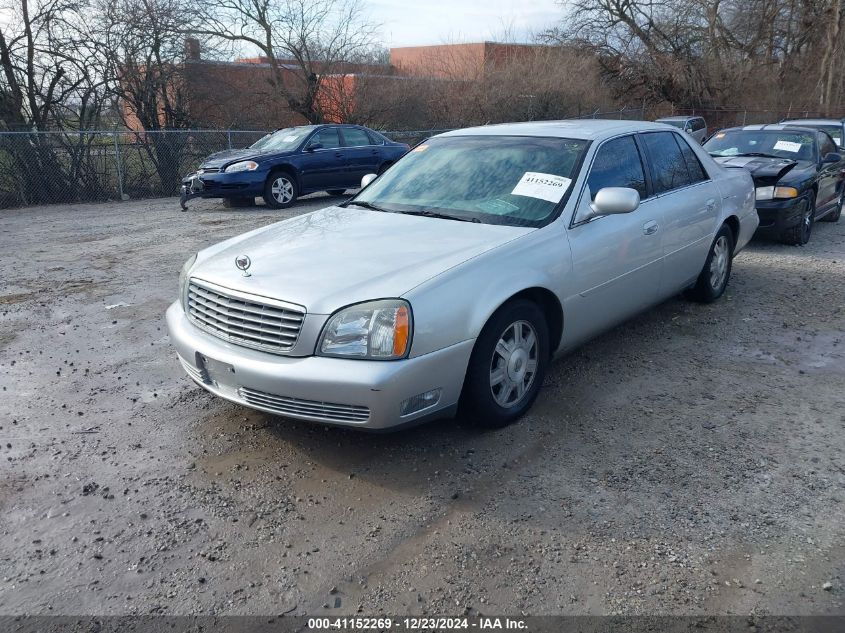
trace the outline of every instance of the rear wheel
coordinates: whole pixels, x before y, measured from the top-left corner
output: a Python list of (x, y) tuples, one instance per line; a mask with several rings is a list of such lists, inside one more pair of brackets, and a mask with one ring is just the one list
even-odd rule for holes
[(461, 400), (461, 407), (464, 415), (478, 425), (489, 428), (499, 428), (514, 422), (529, 409), (538, 395), (549, 360), (549, 339), (548, 328), (544, 314), (536, 304), (526, 300), (517, 300), (502, 307), (491, 317), (476, 342), (468, 368)]
[(830, 213), (822, 219), (822, 221), (829, 222), (836, 222), (840, 219), (843, 205), (845, 205), (845, 184), (843, 184), (843, 189), (838, 199), (836, 207), (832, 213)]
[(712, 244), (703, 268), (694, 286), (685, 293), (687, 298), (702, 303), (710, 303), (722, 296), (728, 284), (732, 268), (732, 262), (734, 243), (733, 231), (726, 225), (722, 225)]
[(803, 245), (809, 242), (815, 218), (815, 196), (811, 193), (801, 201), (799, 208), (800, 222), (796, 226), (786, 230), (782, 236), (782, 240), (785, 244), (796, 245)]
[(296, 201), (298, 193), (296, 184), (294, 179), (288, 172), (274, 172), (268, 178), (265, 184), (264, 198), (265, 202), (269, 207), (276, 208), (285, 208), (289, 207)]

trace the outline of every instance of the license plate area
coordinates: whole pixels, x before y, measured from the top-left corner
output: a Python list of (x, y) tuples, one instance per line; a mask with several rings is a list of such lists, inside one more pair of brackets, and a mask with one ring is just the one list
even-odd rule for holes
[(231, 364), (225, 363), (198, 353), (197, 356), (197, 363), (204, 376), (215, 386), (234, 388), (236, 370)]

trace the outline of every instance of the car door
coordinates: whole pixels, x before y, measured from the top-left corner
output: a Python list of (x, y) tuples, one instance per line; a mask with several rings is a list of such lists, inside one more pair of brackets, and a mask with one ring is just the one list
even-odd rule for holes
[[(301, 174), (304, 191), (314, 191), (343, 188), (349, 179), (346, 169), (346, 164), (342, 139), (338, 128), (333, 126), (319, 129), (307, 143), (299, 160), (301, 165)], [(322, 147), (314, 148), (317, 144)]]
[(378, 172), (380, 161), (380, 153), (379, 148), (373, 145), (367, 132), (363, 129), (355, 127), (343, 127), (341, 131), (343, 135), (348, 168), (349, 187), (358, 187), (364, 175)]
[[(639, 147), (632, 134), (605, 141), (596, 151), (567, 232), (573, 260), (573, 278), (565, 308), (567, 319), (565, 346), (574, 344), (653, 304), (659, 290), (662, 252), (659, 218), (647, 189), (644, 165)], [(632, 213), (599, 217), (583, 221), (597, 192), (603, 187), (629, 187), (637, 190), (641, 197), (640, 207)]]
[(663, 271), (660, 292), (661, 297), (670, 296), (691, 284), (698, 276), (704, 265), (719, 217), (721, 200), (718, 188), (706, 172), (685, 137), (673, 132), (647, 132), (639, 136), (646, 153), (654, 196), (654, 201), (663, 231)]
[(825, 156), (830, 153), (836, 153), (837, 147), (831, 137), (825, 132), (817, 132), (819, 149), (819, 166), (818, 189), (816, 204), (817, 211), (823, 212), (832, 204), (838, 200), (839, 186), (843, 165), (842, 161), (835, 163), (826, 163), (822, 162)]

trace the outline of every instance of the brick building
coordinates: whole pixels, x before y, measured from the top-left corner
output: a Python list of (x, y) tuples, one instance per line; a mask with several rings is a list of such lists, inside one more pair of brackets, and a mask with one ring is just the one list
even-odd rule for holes
[[(422, 79), (440, 82), (453, 82), (457, 91), (461, 83), (481, 79), (489, 72), (500, 69), (515, 60), (525, 58), (547, 48), (541, 46), (484, 42), (480, 43), (391, 48), (389, 64), (381, 65), (350, 64), (342, 68), (342, 73), (323, 76), (318, 98), (327, 121), (342, 122), (355, 119), (354, 114), (365, 99), (370, 110), (380, 104), (386, 108), (401, 103), (402, 93), (409, 81)], [(185, 57), (177, 75), (190, 120), (198, 127), (233, 129), (271, 129), (307, 123), (302, 116), (292, 111), (274, 89), (271, 82), (273, 71), (268, 59), (263, 57), (241, 58), (231, 61), (203, 60), (199, 41), (189, 37), (185, 42)], [(129, 126), (134, 129), (142, 128), (130, 108), (124, 106), (124, 113)], [(282, 62), (282, 67), (291, 69), (286, 81), (297, 82), (295, 62)]]

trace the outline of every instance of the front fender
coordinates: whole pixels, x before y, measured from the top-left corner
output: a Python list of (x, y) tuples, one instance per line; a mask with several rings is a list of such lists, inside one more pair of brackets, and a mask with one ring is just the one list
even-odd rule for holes
[(533, 288), (545, 289), (553, 293), (563, 306), (562, 297), (566, 296), (564, 283), (570, 276), (572, 262), (568, 239), (561, 223), (554, 222), (548, 225), (486, 252), (432, 278), (403, 295), (411, 304), (414, 315), (414, 335), (411, 356), (426, 354), (460, 342), (477, 338), (492, 314), (509, 299), (520, 292)]

